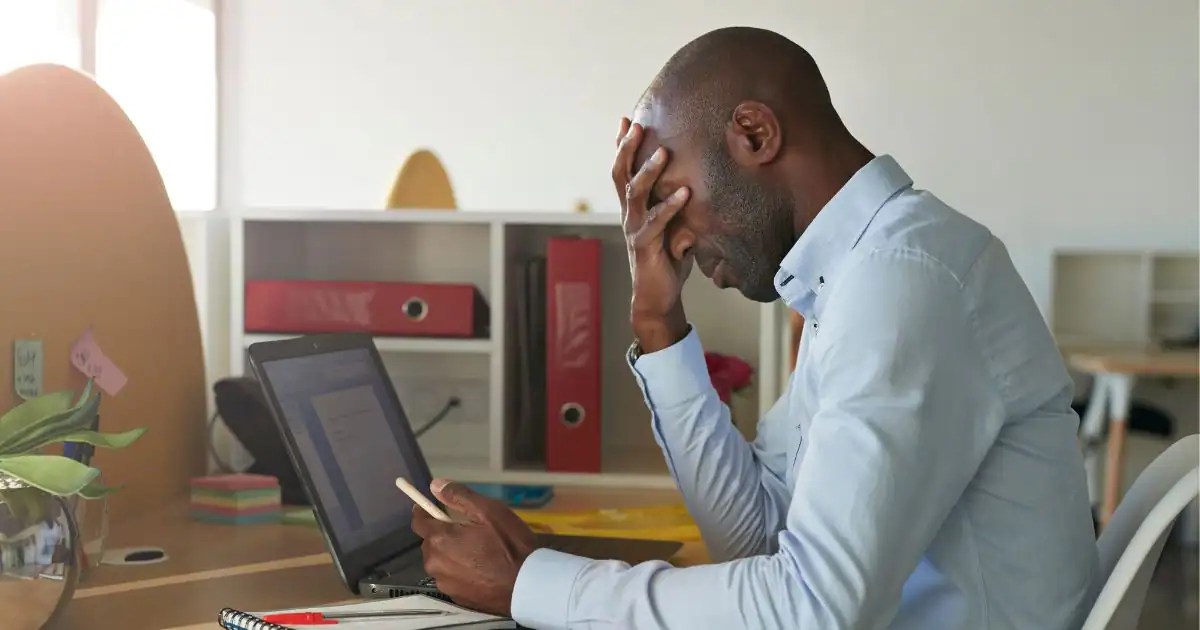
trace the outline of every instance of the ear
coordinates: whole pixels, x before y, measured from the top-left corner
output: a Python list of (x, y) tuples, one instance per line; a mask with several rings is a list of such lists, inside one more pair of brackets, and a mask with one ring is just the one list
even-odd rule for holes
[(773, 162), (782, 150), (782, 132), (779, 120), (771, 109), (761, 102), (747, 101), (737, 105), (732, 112), (730, 123), (726, 131), (726, 139), (730, 155), (736, 163), (745, 167), (760, 166)]

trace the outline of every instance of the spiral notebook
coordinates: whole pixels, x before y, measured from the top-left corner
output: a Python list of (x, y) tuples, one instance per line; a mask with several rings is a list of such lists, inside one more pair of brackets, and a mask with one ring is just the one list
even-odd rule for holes
[[(337, 621), (336, 629), (422, 630), (440, 628), (470, 628), (474, 630), (512, 629), (517, 627), (513, 620), (470, 610), (444, 601), (423, 595), (411, 595), (392, 599), (373, 600), (349, 605), (301, 609), (305, 612), (319, 612), (327, 614), (344, 613), (380, 613), (379, 617), (343, 619)], [(324, 626), (286, 626), (264, 621), (262, 617), (273, 613), (246, 613), (227, 608), (221, 611), (218, 618), (219, 625), (226, 630), (303, 630), (320, 628)], [(447, 615), (406, 617), (402, 616), (385, 616), (390, 612), (414, 609), (437, 609), (453, 613)], [(280, 612), (299, 612), (295, 611), (275, 611)]]

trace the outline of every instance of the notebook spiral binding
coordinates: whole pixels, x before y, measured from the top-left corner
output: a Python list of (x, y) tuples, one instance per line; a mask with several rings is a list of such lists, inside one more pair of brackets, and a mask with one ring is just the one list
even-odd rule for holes
[(218, 622), (221, 627), (227, 630), (289, 630), (287, 627), (265, 621), (253, 615), (235, 610), (230, 608), (225, 608), (219, 613)]

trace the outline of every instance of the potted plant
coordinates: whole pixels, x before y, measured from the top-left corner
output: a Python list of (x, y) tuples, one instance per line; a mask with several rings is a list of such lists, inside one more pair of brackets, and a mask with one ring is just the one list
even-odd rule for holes
[[(71, 507), (74, 501), (100, 498), (114, 490), (97, 482), (101, 471), (85, 463), (65, 456), (45, 453), (46, 447), (64, 443), (85, 444), (103, 448), (124, 448), (139, 439), (144, 428), (115, 434), (103, 434), (90, 429), (96, 425), (101, 397), (89, 381), (77, 399), (71, 391), (60, 391), (27, 400), (0, 417), (0, 602), (5, 602), (5, 616), (13, 615), (18, 626), (40, 627), (55, 618), (71, 597), (79, 577), (80, 564), (77, 549), (78, 530)], [(15, 610), (12, 601), (20, 604)]]

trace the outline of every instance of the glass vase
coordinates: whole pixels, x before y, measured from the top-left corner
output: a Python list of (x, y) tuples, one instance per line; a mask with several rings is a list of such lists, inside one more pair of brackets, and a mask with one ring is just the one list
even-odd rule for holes
[(50, 624), (63, 610), (72, 597), (79, 578), (79, 563), (77, 557), (78, 530), (66, 500), (26, 485), (16, 479), (0, 474), (0, 609), (3, 613), (3, 627), (7, 630), (34, 630)]

